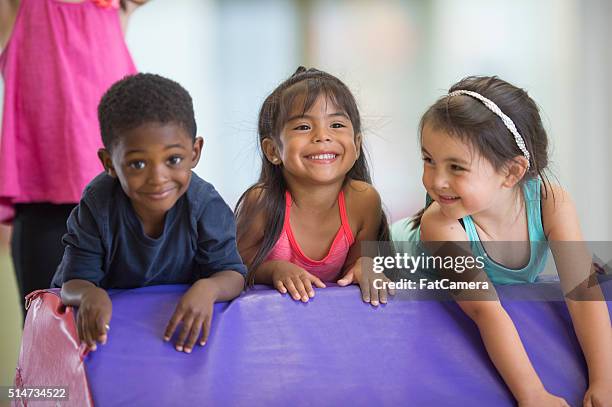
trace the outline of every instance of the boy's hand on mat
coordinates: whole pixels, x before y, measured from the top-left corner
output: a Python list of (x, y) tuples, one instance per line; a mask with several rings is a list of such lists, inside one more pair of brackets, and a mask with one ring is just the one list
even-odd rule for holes
[(313, 285), (319, 288), (326, 288), (325, 284), (317, 277), (298, 266), (288, 262), (273, 272), (272, 277), (274, 287), (282, 294), (289, 293), (292, 298), (297, 301), (308, 302), (309, 299), (314, 297), (315, 293)]
[(592, 382), (588, 388), (583, 400), (583, 407), (608, 407), (612, 406), (612, 386), (608, 383)]
[(106, 344), (107, 338), (107, 332), (110, 328), (109, 325), (112, 313), (112, 303), (106, 291), (98, 287), (92, 287), (82, 294), (81, 302), (78, 310), (77, 327), (79, 338), (85, 345), (89, 351), (95, 351), (97, 347), (96, 343)]
[(343, 277), (337, 282), (339, 286), (346, 286), (352, 284), (359, 284), (363, 301), (369, 303), (374, 306), (377, 306), (381, 303), (385, 304), (388, 300), (388, 295), (395, 295), (395, 290), (384, 288), (383, 283), (389, 282), (388, 278), (382, 273), (375, 273), (373, 270), (373, 259), (361, 256)]
[(185, 293), (177, 305), (175, 311), (166, 328), (164, 335), (164, 340), (169, 342), (179, 324), (182, 324), (178, 338), (175, 344), (176, 350), (190, 353), (198, 340), (200, 345), (204, 346), (208, 338), (213, 314), (213, 309), (215, 298), (209, 282), (205, 279), (200, 279)]

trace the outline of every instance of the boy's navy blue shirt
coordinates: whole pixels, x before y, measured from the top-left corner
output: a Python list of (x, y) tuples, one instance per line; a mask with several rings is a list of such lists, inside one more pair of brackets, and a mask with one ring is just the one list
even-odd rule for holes
[(236, 242), (236, 229), (233, 213), (212, 185), (193, 174), (187, 191), (166, 214), (163, 232), (159, 238), (153, 239), (146, 235), (129, 199), (123, 191), (118, 180), (102, 172), (86, 188), (79, 204), (72, 212), (67, 223), (67, 233), (63, 238), (65, 249), (63, 258), (53, 279), (52, 286), (59, 287), (66, 281), (74, 279), (87, 280), (102, 288), (135, 288), (149, 285), (191, 283), (200, 278), (207, 277), (221, 270), (233, 270), (245, 275), (246, 269), (238, 253)]

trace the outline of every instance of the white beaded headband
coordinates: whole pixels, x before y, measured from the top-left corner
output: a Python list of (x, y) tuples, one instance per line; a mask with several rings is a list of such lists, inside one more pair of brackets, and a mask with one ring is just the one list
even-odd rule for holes
[(530, 167), (530, 154), (526, 147), (523, 137), (519, 133), (512, 119), (502, 112), (500, 108), (495, 103), (489, 99), (476, 92), (465, 90), (455, 90), (447, 95), (448, 97), (460, 95), (468, 95), (479, 100), (490, 110), (502, 119), (504, 124), (513, 135), (516, 143), (519, 148), (528, 162), (527, 171)]

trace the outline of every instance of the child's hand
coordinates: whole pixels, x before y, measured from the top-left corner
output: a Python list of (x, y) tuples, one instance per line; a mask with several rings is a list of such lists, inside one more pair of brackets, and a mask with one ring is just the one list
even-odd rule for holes
[(209, 286), (210, 282), (205, 279), (200, 279), (185, 293), (177, 305), (175, 311), (166, 328), (164, 335), (164, 340), (169, 341), (179, 324), (182, 323), (182, 327), (175, 345), (177, 351), (191, 352), (201, 332), (200, 346), (204, 346), (208, 338), (213, 314), (213, 307), (215, 300), (211, 290)]
[(556, 396), (543, 389), (543, 390), (531, 395), (527, 399), (523, 400), (518, 400), (518, 406), (521, 407), (570, 407), (568, 403), (562, 398)]
[(274, 286), (280, 293), (284, 294), (288, 292), (294, 300), (301, 300), (302, 302), (306, 302), (315, 295), (313, 284), (319, 288), (326, 288), (325, 284), (317, 277), (298, 266), (288, 262), (282, 266), (276, 269), (272, 274), (272, 281)]
[(346, 286), (352, 284), (357, 284), (360, 286), (363, 302), (369, 302), (372, 306), (377, 306), (381, 303), (387, 303), (388, 295), (394, 295), (395, 293), (393, 289), (379, 288), (382, 282), (390, 282), (384, 274), (373, 272), (373, 263), (372, 258), (360, 257), (344, 276), (337, 283), (341, 286)]
[(106, 291), (97, 287), (92, 287), (83, 293), (80, 305), (78, 310), (77, 327), (79, 338), (86, 346), (89, 351), (95, 351), (97, 348), (96, 342), (100, 342), (101, 344), (105, 344), (107, 340), (107, 332), (110, 328), (109, 325), (112, 313), (112, 303)]
[(612, 406), (612, 386), (608, 383), (597, 383), (595, 382), (590, 384), (589, 388), (588, 388), (583, 400), (583, 407), (608, 407)]

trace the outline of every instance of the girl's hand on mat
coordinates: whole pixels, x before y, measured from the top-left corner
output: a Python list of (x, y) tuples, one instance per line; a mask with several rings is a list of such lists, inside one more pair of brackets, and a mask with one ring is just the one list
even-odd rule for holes
[(282, 294), (289, 293), (292, 298), (297, 301), (308, 302), (309, 299), (314, 297), (315, 293), (313, 285), (319, 288), (326, 288), (325, 284), (318, 278), (297, 265), (287, 262), (273, 272), (272, 279), (274, 287)]
[(166, 328), (164, 335), (164, 341), (170, 340), (179, 324), (183, 324), (182, 325), (175, 347), (177, 351), (183, 351), (190, 354), (198, 339), (200, 345), (204, 346), (208, 338), (213, 314), (213, 307), (215, 300), (213, 293), (210, 287), (210, 282), (205, 279), (200, 279), (185, 293), (177, 305), (175, 311)]
[(610, 386), (610, 383), (606, 383), (592, 382), (587, 390), (583, 400), (583, 407), (608, 407), (612, 406), (612, 386)]
[(95, 351), (97, 347), (96, 343), (106, 344), (107, 339), (107, 332), (110, 328), (109, 325), (112, 313), (112, 303), (106, 291), (98, 287), (93, 287), (88, 289), (82, 294), (81, 301), (78, 311), (77, 324), (77, 328), (80, 340), (83, 342), (89, 351)]
[(562, 398), (554, 395), (543, 389), (543, 390), (531, 395), (527, 399), (523, 400), (518, 400), (518, 406), (521, 407), (570, 407), (570, 405)]
[(388, 295), (395, 295), (394, 289), (388, 289), (386, 284), (390, 282), (383, 273), (375, 273), (373, 270), (373, 259), (361, 256), (354, 264), (344, 276), (337, 282), (339, 286), (346, 286), (352, 284), (359, 284), (363, 301), (377, 307), (380, 303), (385, 304), (388, 300)]

